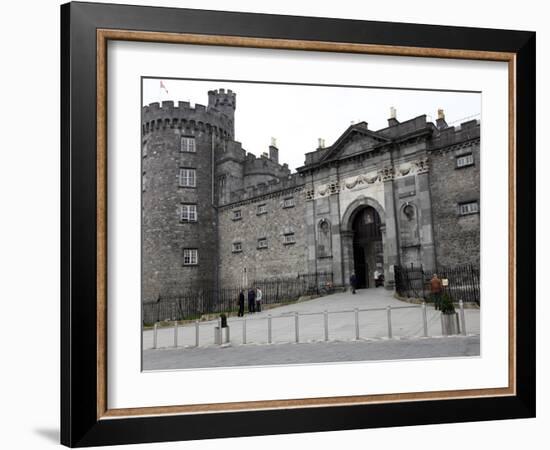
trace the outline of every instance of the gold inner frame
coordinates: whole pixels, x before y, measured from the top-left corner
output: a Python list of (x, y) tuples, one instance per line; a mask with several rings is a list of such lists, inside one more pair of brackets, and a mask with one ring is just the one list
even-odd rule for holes
[[(230, 412), (239, 411), (334, 406), (398, 402), (505, 396), (516, 395), (516, 207), (515, 167), (516, 149), (515, 140), (516, 118), (515, 91), (516, 77), (516, 53), (446, 49), (331, 42), (273, 39), (210, 35), (167, 33), (107, 29), (97, 29), (97, 36), (97, 276), (97, 419), (109, 419), (132, 416), (142, 416)], [(367, 395), (237, 402), (188, 405), (157, 406), (134, 408), (108, 409), (107, 397), (107, 217), (107, 45), (108, 40), (152, 42), (277, 49), (372, 54), (398, 56), (483, 60), (507, 62), (509, 78), (508, 94), (509, 98), (508, 193), (509, 214), (508, 229), (509, 264), (509, 296), (508, 387), (498, 388)]]

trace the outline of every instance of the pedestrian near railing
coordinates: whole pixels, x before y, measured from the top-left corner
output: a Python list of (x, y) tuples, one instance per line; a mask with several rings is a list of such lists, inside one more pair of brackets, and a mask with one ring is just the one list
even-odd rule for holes
[[(173, 338), (173, 347), (198, 347), (216, 344), (229, 343), (229, 328), (233, 327), (232, 336), (239, 336), (241, 345), (262, 343), (273, 344), (276, 338), (273, 324), (275, 320), (279, 321), (284, 320), (289, 324), (291, 329), (286, 329), (286, 338), (284, 342), (293, 343), (303, 343), (301, 336), (301, 323), (309, 318), (318, 317), (318, 341), (328, 342), (334, 340), (343, 340), (341, 328), (339, 334), (329, 328), (332, 316), (344, 314), (349, 316), (349, 335), (352, 339), (344, 339), (357, 341), (376, 337), (368, 332), (362, 331), (360, 313), (367, 314), (385, 314), (386, 332), (384, 336), (376, 336), (388, 339), (395, 338), (395, 315), (404, 310), (418, 309), (417, 325), (411, 324), (416, 331), (408, 337), (429, 337), (428, 317), (426, 303), (418, 305), (394, 306), (371, 308), (358, 308), (346, 310), (307, 312), (302, 313), (294, 312), (276, 315), (271, 314), (261, 317), (250, 315), (246, 317), (224, 320), (227, 330), (222, 330), (221, 320), (205, 322), (195, 321), (193, 325), (194, 329), (193, 335), (187, 333), (187, 339), (182, 339), (177, 335), (184, 329), (189, 330), (190, 326), (184, 327), (174, 321), (172, 326)], [(464, 303), (460, 300), (459, 305), (460, 335), (466, 335), (466, 326), (464, 308)], [(155, 323), (153, 327), (153, 349), (160, 348), (158, 334), (161, 329), (167, 331), (168, 327), (159, 328), (159, 323)], [(261, 335), (262, 326), (265, 334), (263, 339), (254, 339), (254, 333)], [(227, 339), (219, 337), (223, 331)], [(292, 338), (288, 335), (290, 330), (292, 334)]]

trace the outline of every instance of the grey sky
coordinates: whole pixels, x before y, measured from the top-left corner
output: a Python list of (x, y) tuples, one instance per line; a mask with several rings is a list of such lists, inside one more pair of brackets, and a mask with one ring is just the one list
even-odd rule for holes
[(481, 110), (481, 94), (368, 88), (352, 88), (317, 86), (278, 85), (263, 83), (195, 81), (167, 79), (162, 80), (169, 93), (160, 90), (160, 79), (143, 79), (143, 104), (166, 100), (183, 101), (208, 105), (207, 90), (223, 88), (236, 91), (237, 105), (235, 116), (235, 137), (247, 151), (258, 155), (267, 150), (272, 136), (276, 138), (281, 163), (286, 162), (292, 170), (304, 164), (304, 154), (317, 148), (318, 138), (324, 138), (328, 147), (347, 129), (351, 122), (367, 121), (371, 130), (386, 128), (391, 106), (396, 107), (398, 120), (404, 121), (423, 114), (427, 115), (429, 120), (435, 121), (438, 108), (443, 108), (448, 124), (479, 117)]

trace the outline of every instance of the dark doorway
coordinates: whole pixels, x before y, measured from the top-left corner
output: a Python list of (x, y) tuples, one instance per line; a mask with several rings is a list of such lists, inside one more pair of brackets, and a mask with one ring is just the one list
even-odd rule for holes
[(383, 258), (382, 237), (380, 228), (381, 224), (381, 220), (377, 211), (372, 206), (367, 206), (358, 211), (353, 220), (352, 228), (354, 232), (353, 243), (354, 267), (357, 280), (357, 287), (362, 288), (375, 287), (374, 276), (375, 270), (383, 271)]

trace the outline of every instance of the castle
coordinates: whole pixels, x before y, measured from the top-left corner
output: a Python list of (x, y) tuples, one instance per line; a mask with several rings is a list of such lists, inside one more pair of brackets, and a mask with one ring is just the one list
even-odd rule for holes
[(305, 164), (292, 174), (287, 165), (279, 162), (279, 152), (274, 139), (266, 152), (259, 157), (247, 152), (235, 138), (236, 93), (221, 89), (208, 92), (208, 106), (163, 101), (142, 107), (142, 301), (150, 301), (195, 287), (213, 288), (243, 286), (254, 280), (325, 271), (332, 272), (335, 285), (347, 285), (351, 273), (355, 271), (360, 287), (374, 286), (373, 271), (384, 272), (386, 288), (393, 288), (395, 265), (411, 265), (432, 269), (467, 264), (479, 265), (480, 225), (479, 208), (480, 124), (475, 119), (456, 127), (448, 126), (442, 109), (434, 124), (423, 115), (400, 123), (393, 108), (386, 128), (371, 131), (366, 122), (351, 124), (331, 146), (325, 146), (321, 139), (318, 148), (305, 154)]

